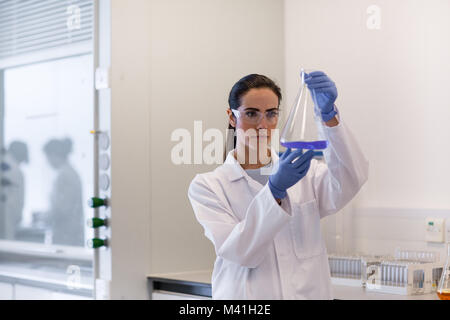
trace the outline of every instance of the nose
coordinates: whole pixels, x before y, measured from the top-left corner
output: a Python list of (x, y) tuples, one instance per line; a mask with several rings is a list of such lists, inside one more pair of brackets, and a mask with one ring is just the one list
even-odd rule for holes
[(268, 123), (267, 119), (265, 115), (263, 115), (261, 120), (258, 124), (257, 128), (260, 129), (267, 129), (268, 127)]

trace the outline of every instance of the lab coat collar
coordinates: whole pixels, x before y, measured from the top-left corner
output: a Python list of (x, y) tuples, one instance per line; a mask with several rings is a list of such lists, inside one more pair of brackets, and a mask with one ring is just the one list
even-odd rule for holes
[[(239, 163), (235, 158), (233, 154), (235, 150), (236, 149), (232, 149), (228, 154), (223, 166), (226, 171), (227, 176), (231, 182), (235, 181), (243, 177), (248, 176), (244, 169), (243, 169)], [(273, 147), (272, 149), (271, 147), (272, 168), (274, 166), (273, 165), (277, 163), (279, 159), (278, 154)]]

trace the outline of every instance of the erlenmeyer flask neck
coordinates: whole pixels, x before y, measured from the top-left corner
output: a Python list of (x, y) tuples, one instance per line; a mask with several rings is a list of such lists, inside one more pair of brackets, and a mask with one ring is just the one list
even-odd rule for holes
[(307, 76), (306, 70), (301, 69), (301, 84), (296, 98), (294, 102), (286, 122), (283, 128), (280, 141), (283, 146), (287, 148), (302, 149), (314, 149), (319, 150), (327, 148), (327, 142), (324, 138), (320, 136), (317, 123), (320, 123), (320, 115), (316, 107), (315, 91), (311, 93), (305, 81), (305, 77)]

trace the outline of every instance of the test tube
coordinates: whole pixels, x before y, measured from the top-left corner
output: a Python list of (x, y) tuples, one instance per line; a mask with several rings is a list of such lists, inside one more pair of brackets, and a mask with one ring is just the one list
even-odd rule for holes
[(333, 257), (332, 260), (332, 274), (335, 278), (336, 274), (336, 258)]
[(360, 259), (358, 262), (358, 272), (360, 276), (361, 279), (363, 274), (362, 266), (363, 268), (363, 263)]
[(384, 265), (384, 285), (388, 285), (389, 277), (388, 270), (389, 272), (388, 267), (387, 261)]
[(338, 258), (336, 258), (336, 277), (340, 277), (341, 276), (340, 271), (340, 259)]
[(395, 284), (395, 266), (392, 262), (391, 264), (391, 286), (394, 286)]
[(388, 261), (386, 264), (386, 285), (390, 285), (390, 267)]
[(391, 261), (391, 286), (395, 286), (395, 263), (392, 263)]
[(352, 266), (352, 259), (350, 258), (348, 258), (347, 261), (348, 268), (347, 273), (347, 277), (350, 278), (352, 277), (352, 270), (351, 272)]
[(336, 277), (340, 277), (341, 276), (340, 273), (340, 259), (338, 258), (336, 258)]
[(359, 259), (357, 265), (358, 274), (360, 279), (362, 278), (362, 261), (363, 260)]
[(392, 261), (389, 265), (391, 273), (391, 284), (389, 285), (393, 286), (394, 285), (395, 271), (395, 267), (392, 263)]
[(352, 278), (352, 258), (348, 258), (348, 278)]
[(386, 270), (387, 278), (386, 285), (390, 286), (391, 284), (391, 278), (392, 280), (391, 273), (391, 267), (388, 263), (386, 266)]
[(353, 278), (353, 258), (350, 258), (349, 261), (349, 278)]
[(394, 266), (394, 286), (398, 286), (398, 264), (395, 263)]
[(406, 264), (404, 267), (403, 277), (404, 275), (404, 286), (407, 286), (408, 284), (408, 267)]
[(330, 261), (330, 272), (333, 277), (335, 276), (335, 259), (333, 256)]
[(347, 278), (348, 276), (348, 258), (344, 258), (344, 277)]
[(332, 266), (332, 259), (329, 255), (328, 259), (330, 274), (331, 277), (333, 277)]
[(333, 258), (331, 257), (329, 257), (329, 262), (330, 274), (332, 278), (333, 276)]
[(357, 277), (357, 260), (354, 258), (352, 262), (352, 267), (353, 273), (352, 271), (353, 277), (355, 280)]

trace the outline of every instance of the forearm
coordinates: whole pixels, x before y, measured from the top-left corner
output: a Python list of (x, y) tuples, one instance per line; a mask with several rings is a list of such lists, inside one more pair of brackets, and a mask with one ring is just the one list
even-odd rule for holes
[(324, 156), (326, 161), (326, 165), (320, 165), (315, 174), (315, 182), (316, 194), (323, 195), (323, 199), (327, 200), (320, 203), (321, 211), (321, 217), (331, 214), (341, 209), (346, 203), (352, 199), (367, 179), (368, 175), (368, 163), (363, 154), (355, 138), (348, 128), (345, 125), (334, 128), (327, 129), (326, 138), (332, 147), (328, 148), (324, 151)]
[(326, 126), (330, 127), (334, 127), (338, 125), (339, 123), (339, 121), (336, 116), (330, 120), (326, 122), (325, 123)]

